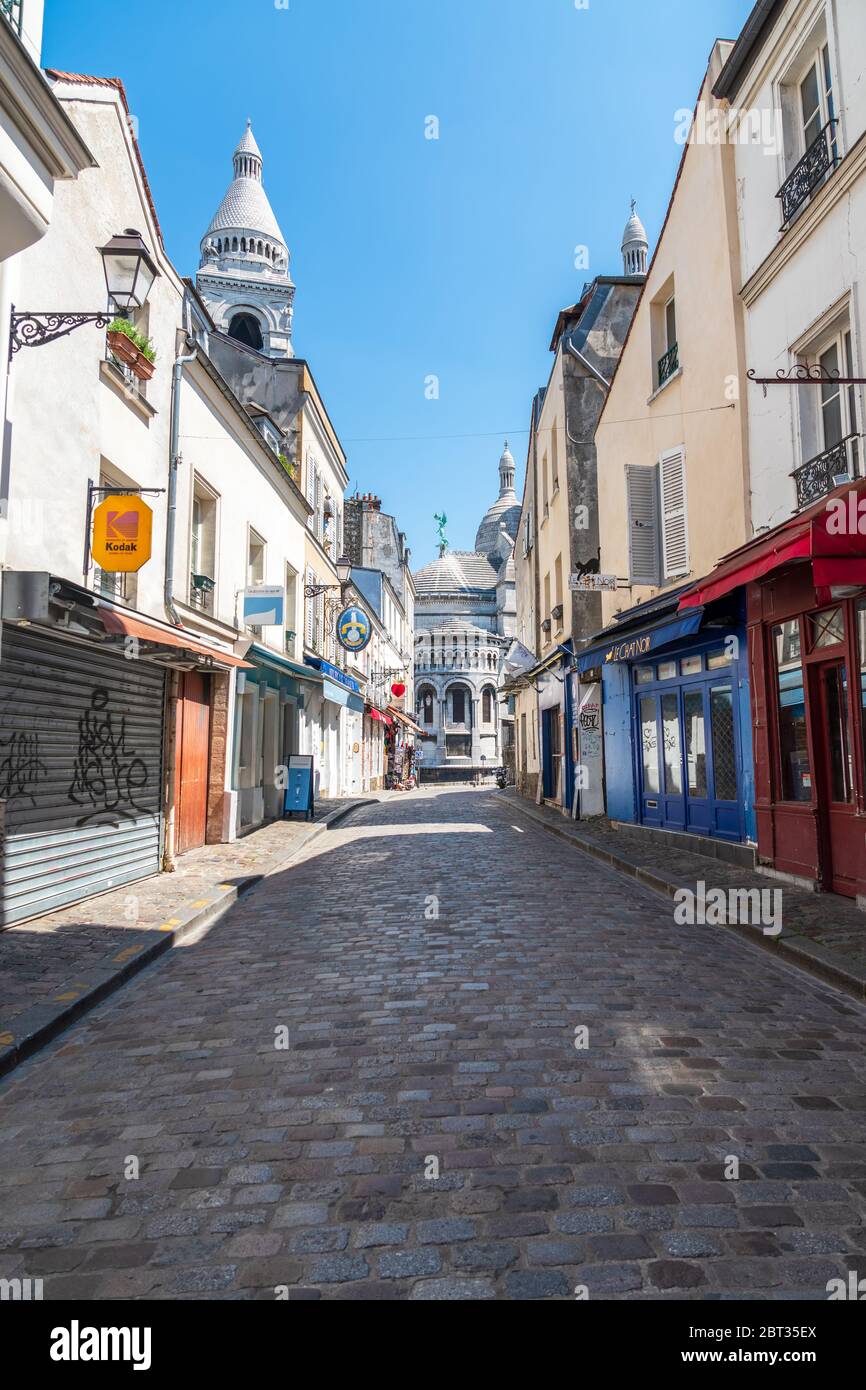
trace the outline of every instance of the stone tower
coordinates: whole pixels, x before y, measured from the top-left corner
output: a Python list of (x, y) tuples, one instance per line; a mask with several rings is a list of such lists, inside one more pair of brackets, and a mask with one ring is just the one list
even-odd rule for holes
[(263, 158), (249, 123), (233, 155), (233, 179), (201, 243), (201, 259), (196, 284), (219, 330), (271, 357), (293, 357), (292, 326), (295, 287), (290, 276), (288, 248), (263, 186)]

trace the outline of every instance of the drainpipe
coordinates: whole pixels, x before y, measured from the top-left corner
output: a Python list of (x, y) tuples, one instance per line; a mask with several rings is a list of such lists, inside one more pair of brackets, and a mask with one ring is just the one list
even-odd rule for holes
[[(193, 350), (187, 355), (178, 355), (173, 368), (170, 433), (170, 451), (167, 502), (166, 543), (164, 575), (164, 606), (171, 621), (175, 626), (182, 627), (182, 621), (173, 603), (174, 561), (174, 546), (176, 531), (177, 497), (177, 477), (180, 460), (179, 443), (180, 390), (183, 368), (197, 357), (197, 348), (193, 339), (187, 334), (185, 344)], [(175, 872), (174, 840), (176, 817), (177, 751), (177, 709), (180, 690), (178, 671), (171, 671), (166, 695), (165, 814), (165, 826), (162, 864), (163, 872)]]
[(177, 497), (177, 476), (180, 459), (179, 441), (180, 427), (180, 390), (184, 366), (196, 359), (198, 349), (194, 339), (187, 335), (185, 341), (192, 350), (188, 355), (178, 355), (173, 368), (170, 438), (170, 455), (168, 484), (164, 593), (164, 606), (174, 626), (183, 626), (182, 621), (173, 604), (174, 560), (174, 546), (176, 531)]

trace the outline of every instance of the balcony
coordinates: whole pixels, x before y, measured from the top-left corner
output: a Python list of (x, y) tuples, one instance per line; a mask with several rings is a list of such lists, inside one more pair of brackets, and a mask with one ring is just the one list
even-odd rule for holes
[(661, 388), (679, 369), (678, 343), (674, 343), (658, 361), (658, 387)]
[(20, 38), (22, 29), (22, 19), (21, 15), (22, 5), (22, 0), (0, 0), (0, 11)]
[(819, 500), (834, 489), (836, 479), (844, 476), (853, 477), (857, 474), (857, 442), (859, 435), (852, 433), (830, 448), (807, 462), (792, 473), (797, 489), (797, 508), (803, 508)]
[(834, 117), (826, 125), (784, 182), (777, 196), (781, 203), (783, 219), (783, 230), (788, 226), (804, 203), (808, 201), (814, 191), (824, 180), (829, 171), (839, 163), (836, 142), (833, 131), (837, 122)]

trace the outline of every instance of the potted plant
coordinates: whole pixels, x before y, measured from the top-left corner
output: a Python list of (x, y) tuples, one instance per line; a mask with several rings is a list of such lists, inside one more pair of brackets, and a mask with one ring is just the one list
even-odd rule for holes
[(141, 380), (148, 380), (154, 375), (156, 355), (150, 340), (127, 319), (117, 318), (112, 321), (107, 331), (108, 344), (112, 354), (127, 366)]

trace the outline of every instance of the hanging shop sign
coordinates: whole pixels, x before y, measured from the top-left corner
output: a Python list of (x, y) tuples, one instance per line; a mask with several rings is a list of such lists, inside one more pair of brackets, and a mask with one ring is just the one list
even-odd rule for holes
[(152, 556), (152, 510), (141, 497), (133, 495), (110, 495), (94, 510), (91, 549), (93, 560), (105, 573), (134, 573), (139, 571)]
[(581, 592), (616, 591), (618, 586), (617, 576), (610, 574), (576, 573), (570, 576), (569, 585), (570, 591)]
[(278, 586), (256, 585), (243, 590), (243, 622), (249, 626), (260, 627), (285, 626), (285, 588)]
[(391, 692), (394, 697), (399, 699), (406, 695), (406, 685), (401, 682), (394, 682), (391, 687)]
[(337, 635), (340, 645), (349, 652), (358, 653), (366, 648), (372, 637), (373, 627), (369, 616), (359, 605), (351, 605), (341, 612), (337, 621)]

